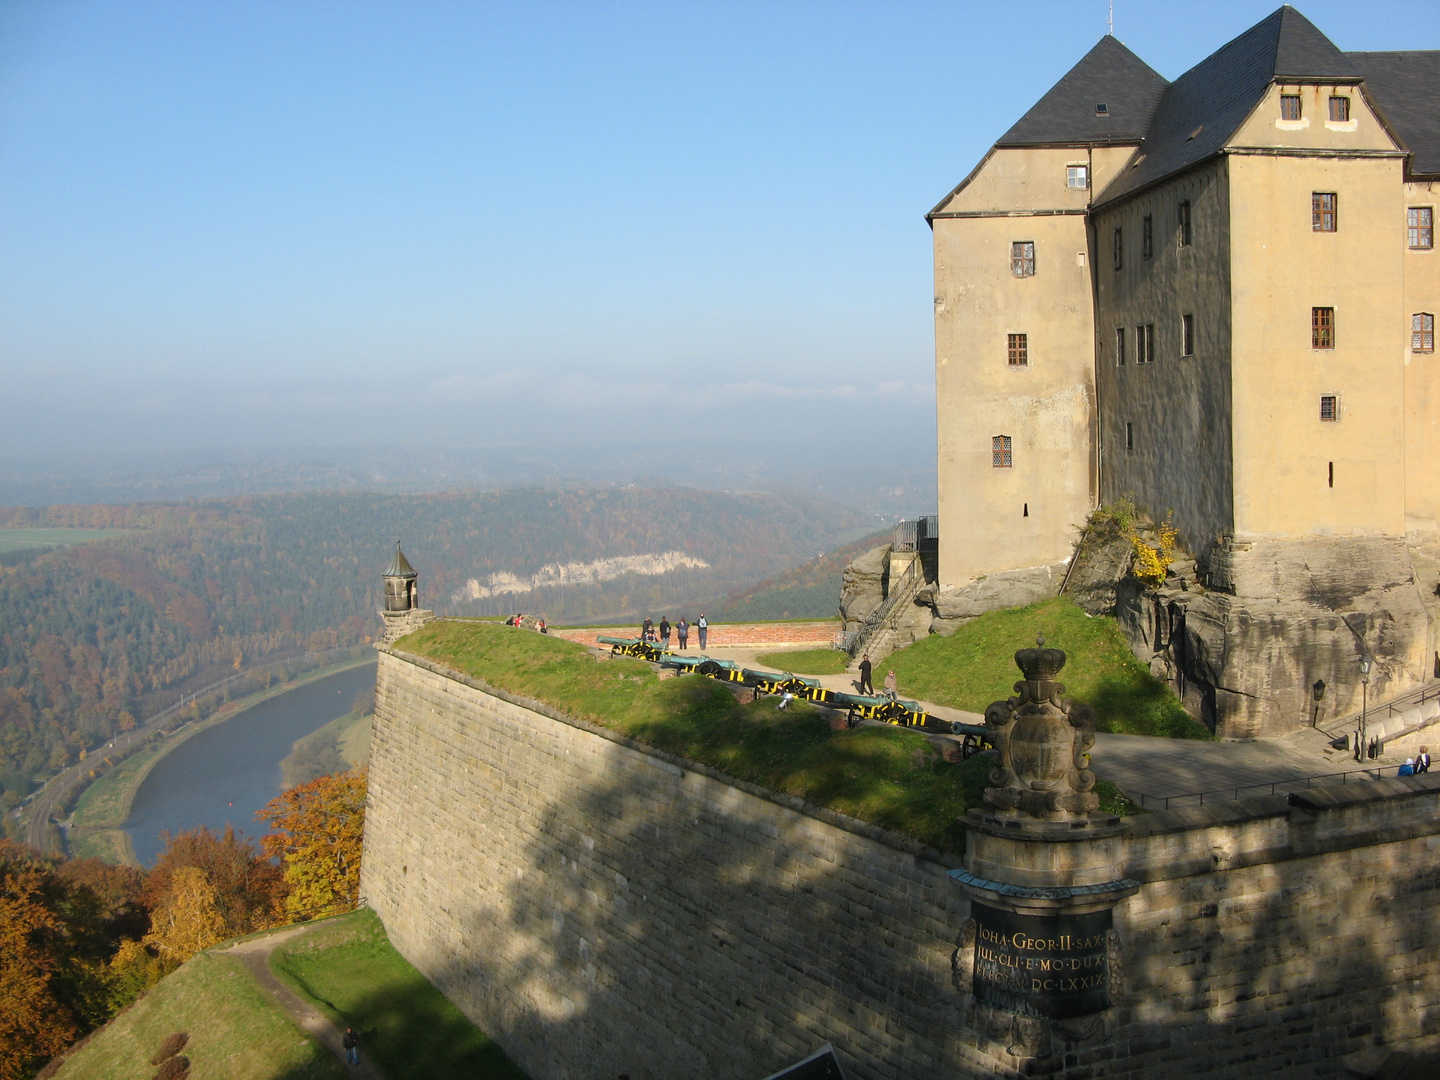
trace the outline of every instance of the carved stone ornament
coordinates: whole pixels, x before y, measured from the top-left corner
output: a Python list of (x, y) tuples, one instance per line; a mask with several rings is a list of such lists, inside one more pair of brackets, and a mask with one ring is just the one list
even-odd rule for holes
[(985, 804), (997, 811), (1017, 813), (1048, 820), (1061, 820), (1098, 810), (1100, 800), (1094, 792), (1095, 776), (1089, 769), (1089, 750), (1095, 742), (1095, 716), (1091, 707), (1062, 698), (1064, 685), (1054, 680), (1067, 661), (1062, 650), (1043, 648), (1043, 635), (1035, 648), (1017, 651), (1014, 659), (1026, 678), (1014, 685), (1018, 697), (992, 703), (984, 713), (990, 741), (1000, 756), (983, 796)]

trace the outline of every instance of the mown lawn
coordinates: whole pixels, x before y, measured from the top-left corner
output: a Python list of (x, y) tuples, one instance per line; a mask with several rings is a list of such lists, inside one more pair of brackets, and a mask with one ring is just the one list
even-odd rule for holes
[(980, 802), (991, 762), (977, 757), (963, 764), (945, 762), (921, 734), (896, 728), (867, 727), (834, 732), (816, 708), (798, 701), (787, 711), (777, 711), (775, 699), (740, 704), (724, 685), (697, 675), (661, 680), (646, 662), (624, 658), (600, 659), (581, 646), (550, 637), (472, 623), (436, 622), (400, 640), (396, 648), (432, 659), (505, 690), (540, 700), (657, 748), (715, 767), (734, 777), (784, 792), (905, 834), (941, 849), (963, 851), (963, 833), (955, 819)]
[(765, 668), (802, 675), (818, 675), (841, 674), (848, 670), (850, 659), (846, 653), (836, 649), (825, 648), (804, 650), (780, 651), (757, 656), (756, 663)]
[(270, 969), (295, 992), (319, 1008), (340, 1030), (352, 1025), (361, 1038), (361, 1054), (371, 1056), (388, 1080), (525, 1080), (525, 1075), (496, 1045), (393, 949), (375, 913), (365, 909), (315, 926), (304, 935), (278, 947), (270, 956)]
[(55, 1076), (59, 1080), (141, 1080), (157, 1073), (149, 1060), (166, 1037), (175, 1032), (187, 1032), (190, 1040), (182, 1052), (191, 1062), (190, 1076), (207, 1080), (341, 1080), (348, 1072), (342, 1063), (298, 1028), (267, 993), (258, 986), (238, 958), (202, 952), (146, 993), (139, 1001), (98, 1030), (83, 1047), (68, 1057)]
[(994, 700), (1014, 696), (1013, 684), (1022, 677), (1012, 658), (1017, 650), (1035, 645), (1037, 635), (1044, 633), (1046, 646), (1065, 650), (1068, 661), (1060, 676), (1069, 697), (1095, 707), (1100, 731), (1206, 740), (1212, 737), (1203, 725), (1188, 715), (1172, 692), (1136, 661), (1113, 617), (1091, 617), (1068, 599), (1054, 598), (1022, 608), (989, 613), (963, 626), (952, 637), (933, 636), (888, 657), (883, 666), (895, 668), (901, 695), (981, 713)]

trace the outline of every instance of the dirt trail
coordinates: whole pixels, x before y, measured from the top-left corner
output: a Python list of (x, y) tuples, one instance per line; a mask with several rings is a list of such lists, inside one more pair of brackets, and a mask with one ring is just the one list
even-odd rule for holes
[[(316, 1008), (300, 998), (281, 982), (269, 968), (268, 959), (276, 946), (308, 933), (310, 926), (297, 926), (243, 941), (223, 951), (233, 954), (244, 963), (258, 984), (274, 998), (286, 1012), (304, 1031), (343, 1061), (345, 1054), (342, 1044), (342, 1033)], [(362, 1044), (359, 1065), (346, 1066), (351, 1075), (364, 1080), (384, 1080), (383, 1075), (375, 1065)]]

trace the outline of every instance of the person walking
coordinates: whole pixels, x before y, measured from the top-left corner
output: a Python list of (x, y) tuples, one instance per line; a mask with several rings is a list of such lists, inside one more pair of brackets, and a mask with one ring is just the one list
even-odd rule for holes
[(663, 616), (659, 626), (660, 639), (662, 647), (668, 649), (671, 630), (671, 625), (668, 620), (668, 616)]
[(869, 655), (865, 654), (859, 666), (859, 693), (874, 696), (874, 690), (872, 682), (872, 665)]
[(695, 625), (698, 631), (698, 649), (705, 650), (707, 643), (708, 622), (704, 613), (702, 612), (697, 620)]
[(358, 1065), (359, 1061), (358, 1052), (359, 1038), (353, 1027), (347, 1027), (342, 1038), (342, 1045), (346, 1052), (346, 1063), (350, 1065)]
[(1421, 774), (1429, 772), (1431, 760), (1427, 747), (1421, 745), (1416, 761), (1415, 774)]
[(897, 681), (895, 671), (889, 668), (884, 680), (884, 690), (891, 700), (894, 701), (897, 693)]
[(690, 626), (682, 615), (675, 627), (678, 641), (678, 648), (683, 651), (687, 649), (687, 642)]

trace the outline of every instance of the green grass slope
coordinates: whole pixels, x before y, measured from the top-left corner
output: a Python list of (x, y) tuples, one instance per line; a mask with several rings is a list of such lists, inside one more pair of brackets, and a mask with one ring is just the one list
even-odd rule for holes
[(270, 969), (296, 993), (316, 1005), (340, 1030), (352, 1025), (361, 1037), (361, 1054), (370, 1056), (389, 1080), (525, 1080), (525, 1074), (507, 1058), (504, 1052), (391, 947), (379, 918), (367, 909), (319, 924), (302, 936), (278, 947), (270, 957)]
[(833, 648), (780, 651), (756, 656), (756, 663), (762, 667), (781, 672), (787, 672), (802, 675), (819, 675), (840, 674), (848, 670), (850, 659), (847, 653)]
[(1037, 635), (1044, 633), (1047, 645), (1067, 652), (1067, 664), (1060, 677), (1070, 698), (1094, 706), (1100, 731), (1196, 739), (1212, 738), (1204, 726), (1187, 714), (1173, 693), (1135, 660), (1114, 618), (1090, 616), (1066, 598), (1053, 598), (1022, 608), (989, 613), (965, 625), (950, 637), (933, 636), (889, 657), (881, 667), (895, 669), (901, 694), (980, 713), (993, 701), (1014, 695), (1013, 684), (1022, 677), (1012, 658), (1017, 650), (1034, 646)]
[(81, 1048), (69, 1055), (55, 1076), (59, 1080), (143, 1080), (156, 1074), (149, 1060), (168, 1034), (186, 1031), (190, 1040), (183, 1052), (191, 1061), (190, 1076), (207, 1080), (341, 1080), (347, 1072), (343, 1064), (301, 1031), (266, 992), (259, 987), (238, 959), (220, 954), (201, 953), (150, 990), (139, 1001), (96, 1032)]
[(697, 675), (660, 680), (648, 664), (627, 658), (599, 659), (582, 647), (562, 640), (478, 623), (437, 622), (403, 638), (396, 647), (440, 662), (504, 690), (534, 698), (663, 750), (715, 767), (734, 777), (869, 821), (945, 850), (963, 850), (963, 833), (954, 820), (980, 801), (990, 762), (978, 757), (963, 764), (943, 761), (923, 735), (897, 728), (867, 727), (834, 732), (815, 708), (801, 701), (782, 713), (772, 700), (740, 704), (724, 685)]

